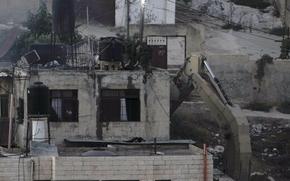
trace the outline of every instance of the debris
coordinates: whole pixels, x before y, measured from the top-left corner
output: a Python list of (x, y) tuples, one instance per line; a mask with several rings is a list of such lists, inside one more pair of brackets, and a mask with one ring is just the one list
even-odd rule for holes
[(8, 77), (8, 74), (5, 72), (0, 72), (0, 77)]
[(31, 155), (36, 156), (58, 156), (58, 150), (56, 146), (55, 145), (42, 142), (31, 142)]
[(232, 23), (239, 24), (243, 26), (249, 27), (254, 27), (258, 29), (266, 29), (270, 30), (274, 27), (282, 27), (282, 21), (278, 18), (274, 16), (273, 15), (274, 10), (275, 11), (273, 7), (268, 7), (264, 12), (264, 13), (257, 9), (245, 6), (235, 5), (236, 4), (231, 4), (231, 2), (223, 0), (195, 0), (193, 1), (192, 2), (192, 8), (196, 10), (202, 11), (207, 14), (223, 19), (227, 20), (226, 16), (227, 18), (231, 13), (231, 19)]
[(101, 150), (90, 150), (92, 151), (88, 151), (81, 154), (81, 156), (91, 157), (100, 156), (117, 156), (114, 152)]
[(265, 173), (257, 172), (255, 172), (251, 174), (251, 181), (276, 181), (271, 177), (269, 176)]
[(124, 142), (133, 143), (138, 143), (145, 142), (145, 140), (141, 137), (135, 137), (127, 141)]
[(257, 136), (261, 134), (263, 128), (262, 124), (254, 124), (253, 126), (252, 124), (251, 134)]
[(49, 62), (44, 65), (45, 68), (51, 68), (60, 66), (59, 62), (55, 60), (50, 62)]
[(223, 146), (219, 145), (215, 147), (214, 150), (216, 153), (223, 153), (225, 149), (224, 148)]

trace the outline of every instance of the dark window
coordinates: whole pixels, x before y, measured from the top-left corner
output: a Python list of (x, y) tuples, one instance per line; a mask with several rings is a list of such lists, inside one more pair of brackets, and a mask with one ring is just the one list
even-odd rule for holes
[(140, 91), (136, 89), (120, 90), (105, 89), (101, 91), (101, 107), (102, 111), (101, 118), (103, 122), (125, 121), (140, 121), (140, 106), (139, 93)]
[(51, 90), (50, 93), (50, 121), (59, 122), (77, 122), (78, 120), (78, 94), (77, 90)]
[(3, 120), (7, 120), (8, 116), (8, 97), (10, 96), (6, 95), (0, 95), (0, 121)]

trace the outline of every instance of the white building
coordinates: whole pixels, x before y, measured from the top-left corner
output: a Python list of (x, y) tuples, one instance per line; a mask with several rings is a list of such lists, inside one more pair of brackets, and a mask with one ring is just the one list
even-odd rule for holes
[[(175, 24), (175, 0), (145, 0), (145, 23), (148, 24)], [(125, 0), (116, 0), (115, 24), (117, 27), (120, 26), (125, 26), (126, 24), (127, 7), (126, 2)], [(135, 0), (137, 1), (133, 1), (130, 5), (130, 24), (137, 24), (140, 22), (140, 18), (141, 2), (140, 0)]]

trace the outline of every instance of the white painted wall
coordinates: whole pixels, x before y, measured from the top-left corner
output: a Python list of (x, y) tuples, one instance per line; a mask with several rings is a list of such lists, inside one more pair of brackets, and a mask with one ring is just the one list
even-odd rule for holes
[[(13, 158), (0, 158), (0, 181), (35, 180), (68, 181), (103, 180), (135, 180), (146, 181), (161, 180), (184, 181), (198, 181), (203, 180), (204, 174), (203, 166), (204, 160), (201, 150), (191, 146), (192, 153), (187, 155), (173, 155), (151, 156), (128, 156), (106, 157), (53, 157)], [(210, 154), (207, 159), (207, 176), (208, 180), (213, 180), (213, 159)]]
[[(145, 12), (145, 23), (148, 24), (175, 24), (175, 0), (144, 0), (146, 1)], [(116, 17), (115, 21), (117, 27), (126, 25), (126, 18), (127, 8), (126, 1), (124, 0), (116, 0)], [(130, 9), (130, 24), (138, 24), (140, 21), (140, 14), (141, 4), (140, 0), (136, 0), (131, 4)]]
[(290, 24), (290, 0), (273, 0), (275, 1), (277, 6), (279, 10), (281, 15), (282, 21), (284, 21), (289, 28)]
[(167, 57), (168, 65), (177, 65), (179, 66), (184, 64), (185, 60), (186, 43), (185, 37), (180, 36), (178, 37), (168, 37), (167, 41)]

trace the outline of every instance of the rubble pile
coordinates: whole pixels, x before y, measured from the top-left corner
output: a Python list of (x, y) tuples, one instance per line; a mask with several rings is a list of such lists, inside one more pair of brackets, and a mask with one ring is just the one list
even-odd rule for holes
[(290, 123), (285, 123), (285, 121), (277, 121), (260, 120), (256, 121), (251, 121), (251, 134), (253, 151), (253, 155), (260, 160), (266, 164), (272, 166), (266, 170), (267, 175), (271, 175), (278, 178), (283, 177), (290, 179), (290, 171), (289, 167), (290, 157), (289, 151), (290, 153)]

